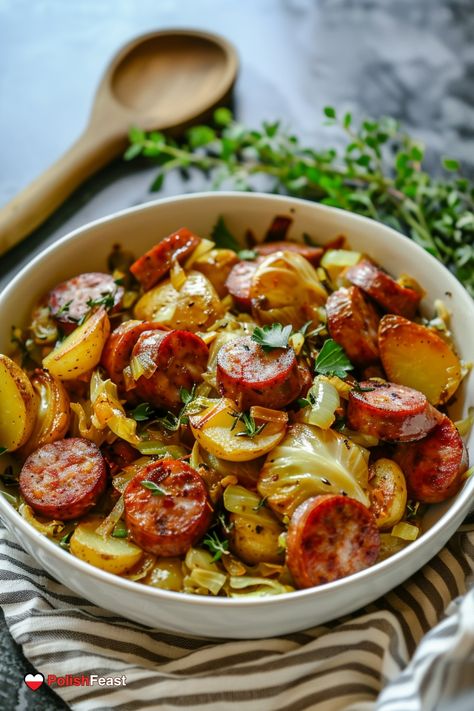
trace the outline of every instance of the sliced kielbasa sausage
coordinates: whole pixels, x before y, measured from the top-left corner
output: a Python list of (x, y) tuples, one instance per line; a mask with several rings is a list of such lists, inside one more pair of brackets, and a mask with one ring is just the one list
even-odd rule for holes
[(308, 499), (298, 506), (292, 516), (288, 529), (286, 556), (286, 563), (298, 588), (306, 588), (330, 582), (363, 570), (376, 562), (380, 546), (380, 536), (373, 514), (357, 500), (341, 495), (321, 495)]
[(438, 503), (455, 495), (461, 487), (462, 477), (468, 466), (468, 456), (462, 440), (454, 424), (448, 417), (443, 415), (441, 419), (432, 431), (422, 440), (411, 444), (399, 445), (396, 450), (394, 457), (405, 475), (409, 496), (425, 503)]
[(132, 351), (140, 335), (145, 331), (157, 330), (164, 331), (170, 330), (166, 326), (153, 322), (134, 320), (128, 320), (119, 325), (109, 336), (102, 352), (101, 363), (106, 370), (109, 377), (112, 381), (120, 387), (124, 389), (124, 382), (123, 371), (125, 367), (129, 365)]
[(147, 363), (156, 366), (137, 378), (135, 393), (157, 407), (173, 410), (181, 407), (180, 388), (191, 390), (194, 384), (200, 382), (207, 366), (208, 356), (208, 348), (202, 339), (194, 333), (179, 330), (165, 331), (144, 331), (139, 337), (132, 351), (132, 358), (142, 359), (146, 368)]
[(106, 465), (98, 447), (87, 439), (79, 438), (71, 438), (44, 445), (31, 454), (24, 463), (19, 479), (21, 493), (26, 502), (38, 513), (47, 517), (63, 520), (69, 520), (81, 517), (94, 505), (104, 490), (106, 483)]
[(65, 333), (70, 333), (94, 307), (99, 305), (103, 306), (112, 313), (120, 308), (124, 292), (123, 287), (117, 284), (111, 275), (98, 272), (80, 274), (73, 278), (59, 284), (48, 293), (48, 304), (51, 314)]
[(347, 270), (344, 275), (350, 282), (361, 289), (388, 312), (403, 316), (409, 319), (414, 317), (422, 296), (418, 291), (400, 285), (390, 276), (368, 260), (363, 260)]
[(300, 393), (302, 385), (301, 376), (293, 349), (276, 348), (267, 352), (249, 337), (245, 336), (231, 341), (220, 348), (217, 357), (217, 384), (221, 394), (233, 400), (242, 411), (254, 405), (277, 409), (281, 408), (293, 401)]
[(294, 242), (282, 241), (270, 242), (257, 245), (253, 248), (255, 252), (264, 257), (279, 251), (286, 251), (295, 252), (306, 258), (313, 266), (318, 266), (324, 252), (323, 248), (306, 245)]
[(376, 363), (379, 358), (377, 335), (378, 331), (379, 317), (373, 305), (364, 297), (363, 292), (357, 287), (353, 286), (349, 288), (341, 288), (331, 294), (326, 302), (327, 324), (330, 335), (337, 343), (343, 347), (351, 362), (358, 366), (363, 367)]
[(349, 395), (347, 411), (347, 419), (349, 427), (361, 433), (375, 436), (382, 440), (389, 442), (408, 442), (422, 439), (433, 429), (439, 420), (440, 414), (428, 401), (425, 395), (418, 391), (408, 387), (397, 384), (367, 380), (359, 383), (360, 390), (353, 389)]
[(148, 291), (161, 279), (167, 274), (171, 267), (173, 258), (183, 263), (186, 259), (200, 243), (200, 238), (184, 227), (166, 237), (148, 251), (131, 265), (130, 270), (143, 287), (144, 291)]
[(197, 472), (183, 461), (170, 459), (164, 459), (150, 463), (130, 481), (124, 493), (125, 519), (133, 540), (144, 550), (157, 556), (170, 557), (182, 555), (203, 536), (211, 523), (212, 509), (204, 482)]
[(233, 298), (236, 306), (240, 311), (251, 312), (251, 306), (250, 291), (252, 278), (258, 266), (259, 260), (254, 261), (242, 261), (235, 265), (230, 272), (225, 284), (229, 292)]

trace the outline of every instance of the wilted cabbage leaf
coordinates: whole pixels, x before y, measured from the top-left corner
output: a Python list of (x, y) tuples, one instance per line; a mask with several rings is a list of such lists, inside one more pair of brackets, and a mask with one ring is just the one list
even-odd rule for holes
[(257, 268), (252, 279), (250, 293), (253, 315), (261, 324), (270, 324), (278, 322), (282, 324), (292, 324), (296, 330), (309, 321), (317, 324), (321, 321), (319, 309), (325, 302), (327, 298), (327, 294), (313, 266), (301, 255), (291, 252), (277, 252), (265, 258)]
[(261, 496), (266, 498), (266, 503), (280, 516), (290, 516), (298, 505), (310, 497), (322, 494), (339, 494), (343, 493), (369, 507), (369, 499), (365, 492), (368, 480), (368, 452), (337, 432), (303, 424), (295, 424), (290, 427), (281, 443), (270, 452), (259, 477), (258, 490)]

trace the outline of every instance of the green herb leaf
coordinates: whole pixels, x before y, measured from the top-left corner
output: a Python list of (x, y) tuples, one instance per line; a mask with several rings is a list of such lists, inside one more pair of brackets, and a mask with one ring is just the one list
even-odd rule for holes
[(336, 119), (336, 111), (334, 107), (330, 106), (326, 106), (325, 108), (324, 106), (324, 113), (326, 117), (332, 119)]
[(347, 372), (353, 369), (353, 366), (347, 357), (343, 348), (332, 339), (327, 339), (324, 344), (317, 357), (315, 363), (315, 372), (322, 375), (330, 376), (334, 375), (343, 378), (347, 375)]
[(7, 448), (2, 446), (0, 446), (0, 455), (1, 455), (7, 451)]
[(152, 495), (160, 496), (164, 496), (167, 495), (167, 492), (153, 481), (145, 480), (141, 481), (141, 486), (151, 491)]
[(243, 422), (245, 429), (245, 431), (235, 433), (235, 436), (246, 437), (252, 438), (261, 433), (266, 426), (267, 423), (262, 423), (261, 425), (257, 426), (253, 417), (248, 413), (235, 411), (230, 413), (234, 420), (233, 424), (230, 430), (232, 432), (235, 428), (238, 422)]
[(273, 323), (273, 324), (255, 328), (255, 329), (251, 337), (253, 341), (259, 344), (264, 350), (268, 351), (277, 348), (288, 348), (288, 341), (292, 331), (292, 325), (283, 326), (279, 323)]
[(241, 249), (241, 246), (237, 240), (227, 227), (223, 217), (221, 215), (217, 221), (212, 230), (210, 238), (216, 245), (216, 247), (224, 249), (230, 249), (238, 253)]
[(75, 530), (71, 530), (60, 539), (59, 543), (60, 547), (64, 548), (65, 550), (69, 550), (70, 546), (70, 540)]
[(139, 404), (136, 408), (129, 412), (129, 416), (133, 418), (137, 422), (145, 421), (151, 419), (155, 414), (155, 410), (151, 404), (147, 402), (144, 402)]
[(459, 171), (460, 167), (459, 161), (458, 161), (454, 159), (445, 157), (442, 161), (443, 166), (446, 170), (451, 171)]
[(128, 529), (124, 522), (125, 521), (118, 521), (113, 530), (111, 536), (117, 538), (127, 538), (128, 534)]
[(248, 249), (244, 249), (237, 252), (239, 259), (243, 260), (252, 261), (256, 259), (258, 255), (256, 251)]
[(206, 547), (213, 555), (212, 562), (218, 561), (223, 555), (228, 554), (228, 549), (229, 543), (227, 539), (220, 540), (216, 531), (212, 531), (207, 534), (202, 541), (202, 545)]

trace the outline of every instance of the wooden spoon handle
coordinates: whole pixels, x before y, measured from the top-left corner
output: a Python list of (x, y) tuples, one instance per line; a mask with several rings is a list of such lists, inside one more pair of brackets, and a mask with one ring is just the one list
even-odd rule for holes
[(0, 210), (0, 254), (19, 242), (44, 221), (84, 180), (102, 167), (127, 146), (125, 133), (113, 135), (101, 135), (96, 126), (94, 130), (87, 129), (64, 155)]

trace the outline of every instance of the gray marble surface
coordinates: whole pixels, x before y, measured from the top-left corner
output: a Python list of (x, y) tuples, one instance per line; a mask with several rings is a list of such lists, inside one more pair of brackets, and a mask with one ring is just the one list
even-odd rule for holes
[[(429, 146), (432, 160), (444, 152), (474, 165), (474, 4), (472, 0), (249, 0), (51, 0), (0, 0), (0, 134), (3, 140), (0, 167), (0, 206), (9, 200), (57, 158), (83, 130), (100, 73), (119, 46), (139, 33), (167, 27), (194, 27), (222, 33), (236, 45), (241, 58), (241, 69), (235, 92), (235, 106), (238, 117), (249, 124), (279, 118), (313, 145), (332, 142), (338, 138), (322, 125), (321, 110), (328, 103), (359, 115), (394, 115)], [(156, 197), (147, 190), (154, 174), (153, 168), (116, 161), (84, 185), (31, 237), (0, 258), (0, 285), (6, 283), (16, 271), (47, 243), (97, 217)], [(0, 708), (5, 709), (57, 709), (66, 708), (50, 690), (43, 688), (33, 694), (22, 684), (23, 675), (31, 669), (5, 628), (0, 625)], [(165, 194), (178, 193), (191, 188), (174, 179), (168, 183)], [(208, 187), (203, 183), (193, 184), (192, 189)]]

